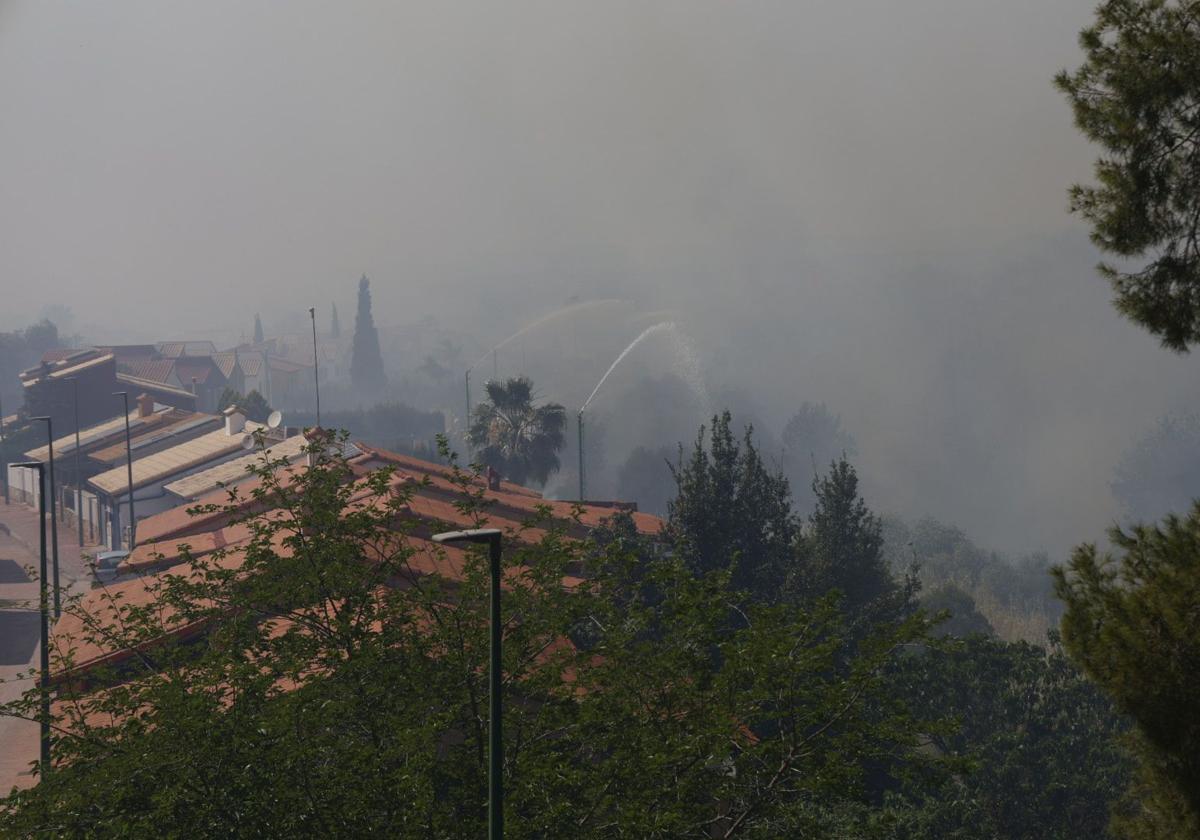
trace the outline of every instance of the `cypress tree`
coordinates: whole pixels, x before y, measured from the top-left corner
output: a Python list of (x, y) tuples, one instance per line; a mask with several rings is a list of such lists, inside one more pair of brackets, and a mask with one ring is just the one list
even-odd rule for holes
[(386, 384), (377, 332), (372, 318), (369, 280), (364, 274), (359, 281), (358, 300), (350, 370), (352, 382), (355, 388), (364, 392), (377, 390)]

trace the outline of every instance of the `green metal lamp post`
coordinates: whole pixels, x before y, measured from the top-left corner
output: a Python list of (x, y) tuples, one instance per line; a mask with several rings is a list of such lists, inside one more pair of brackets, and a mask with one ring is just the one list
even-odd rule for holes
[[(135, 533), (134, 492), (132, 468), (132, 459), (129, 414), (128, 396), (127, 392), (114, 392), (113, 396), (122, 396), (124, 406), (125, 432), (127, 455), (128, 497), (130, 512), (130, 520), (129, 527), (130, 531), (129, 550), (132, 551), (135, 546)], [(118, 533), (117, 540), (119, 549), (120, 538)]]
[(41, 709), (40, 720), (41, 736), (40, 757), (43, 776), (50, 770), (51, 752), (50, 709), (49, 628), (50, 621), (47, 582), (46, 504), (45, 465), (37, 461), (16, 463), (12, 466), (35, 469), (38, 474), (40, 569), (39, 585), (41, 622), (40, 667)]
[(81, 549), (84, 544), (82, 514), (82, 496), (83, 490), (80, 463), (80, 435), (78, 381), (78, 377), (69, 377), (73, 387), (74, 418), (75, 432), (75, 442), (73, 462), (73, 469), (76, 488), (75, 501), (75, 514), (77, 522), (77, 532), (78, 544)]
[(56, 618), (61, 614), (60, 595), (59, 557), (57, 536), (56, 489), (54, 462), (52, 419), (49, 415), (30, 418), (35, 421), (44, 421), (46, 425), (49, 450), (49, 470), (50, 516), (52, 540), (54, 612)]
[(501, 665), (501, 620), (500, 599), (502, 532), (497, 529), (475, 529), (440, 533), (433, 536), (435, 542), (445, 544), (468, 542), (489, 545), (491, 589), (490, 595), (489, 744), (489, 789), (488, 840), (503, 840), (503, 792), (502, 785), (503, 751), (501, 688), (502, 684)]

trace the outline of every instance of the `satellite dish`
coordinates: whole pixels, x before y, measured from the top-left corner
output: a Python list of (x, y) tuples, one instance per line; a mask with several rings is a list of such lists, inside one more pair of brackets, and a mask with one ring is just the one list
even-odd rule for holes
[(273, 410), (267, 419), (267, 426), (271, 429), (277, 429), (282, 424), (283, 418), (281, 411), (277, 410)]
[(249, 451), (255, 449), (255, 440), (254, 436), (250, 434), (243, 435), (241, 442), (241, 447), (245, 450)]

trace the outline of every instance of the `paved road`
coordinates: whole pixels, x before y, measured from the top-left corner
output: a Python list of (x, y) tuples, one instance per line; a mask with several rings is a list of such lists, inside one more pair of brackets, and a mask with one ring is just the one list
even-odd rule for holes
[[(39, 521), (37, 511), (21, 504), (4, 505), (0, 500), (0, 703), (11, 701), (32, 686), (32, 680), (18, 676), (38, 665), (40, 660), (39, 589), (36, 577)], [(27, 787), (35, 782), (29, 766), (37, 760), (39, 751), (39, 728), (36, 723), (0, 716), (0, 796), (6, 795), (14, 786)], [(59, 534), (60, 583), (65, 595), (86, 590), (90, 586), (91, 576), (87, 564), (87, 555), (98, 550), (98, 546), (78, 546), (72, 529), (60, 523)]]
[[(32, 684), (28, 678), (19, 677), (39, 660), (40, 637), (37, 583), (26, 577), (22, 567), (35, 564), (37, 558), (11, 535), (0, 529), (0, 620), (0, 702), (7, 702), (18, 698)], [(30, 763), (37, 760), (39, 746), (39, 732), (37, 724), (0, 716), (0, 795), (5, 795), (15, 786), (25, 787), (33, 783), (35, 778), (29, 773)], [(4, 506), (0, 502), (0, 523), (4, 517)]]

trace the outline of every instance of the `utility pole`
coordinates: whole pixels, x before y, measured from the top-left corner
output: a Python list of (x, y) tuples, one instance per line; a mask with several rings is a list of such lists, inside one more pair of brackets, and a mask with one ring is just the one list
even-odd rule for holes
[(59, 561), (57, 533), (56, 496), (56, 489), (54, 461), (52, 419), (49, 415), (31, 418), (35, 420), (44, 421), (47, 429), (49, 466), (50, 518), (52, 538), (53, 576), (54, 590), (55, 619), (61, 615)]
[(470, 437), (471, 409), (470, 378), (471, 369), (467, 369), (465, 374), (466, 396), (466, 413), (464, 423), (464, 439), (469, 463), (472, 457)]
[(581, 408), (577, 416), (578, 442), (578, 461), (579, 483), (579, 500), (582, 504), (585, 498), (585, 470), (584, 447), (584, 420), (583, 411)]
[(315, 307), (309, 307), (309, 312), (312, 323), (313, 345), (314, 373), (314, 381), (316, 396), (316, 425), (320, 428), (320, 409), (319, 386), (317, 337), (315, 319)]
[[(113, 396), (119, 396), (123, 397), (125, 424), (125, 432), (127, 452), (128, 498), (130, 513), (130, 521), (129, 526), (130, 532), (129, 549), (131, 553), (135, 546), (135, 529), (134, 490), (132, 466), (131, 439), (129, 417), (128, 396), (127, 392), (114, 392)], [(118, 549), (120, 546), (120, 534), (117, 535)]]
[(502, 532), (497, 529), (475, 529), (462, 531), (440, 533), (433, 536), (435, 542), (445, 544), (468, 542), (488, 545), (490, 578), (490, 656), (489, 679), (489, 768), (488, 840), (503, 840), (503, 789), (502, 678), (501, 585)]
[(40, 679), (39, 683), (41, 696), (40, 723), (41, 734), (40, 757), (43, 779), (50, 770), (51, 764), (49, 637), (49, 601), (47, 589), (46, 499), (45, 465), (37, 461), (17, 463), (13, 466), (35, 469), (38, 474), (40, 571), (39, 583), (40, 597)]
[(84, 543), (83, 534), (82, 511), (82, 477), (80, 465), (80, 434), (78, 388), (78, 380), (76, 376), (69, 378), (73, 385), (74, 407), (75, 441), (73, 465), (75, 474), (76, 494), (75, 514), (77, 519), (78, 539), (78, 545), (82, 548)]
[(7, 454), (7, 450), (5, 441), (2, 403), (0, 403), (0, 450), (3, 454), (0, 464), (4, 472), (3, 476), (4, 488), (4, 501), (7, 506), (10, 502)]

